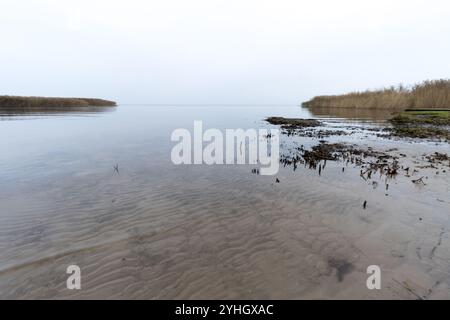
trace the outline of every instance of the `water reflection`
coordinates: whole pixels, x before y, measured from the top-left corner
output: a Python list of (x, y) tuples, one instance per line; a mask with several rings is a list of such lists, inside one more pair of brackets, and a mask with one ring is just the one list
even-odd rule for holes
[(83, 107), (79, 106), (73, 107), (25, 107), (27, 108), (8, 107), (0, 106), (0, 121), (5, 120), (29, 119), (40, 118), (51, 116), (63, 116), (70, 115), (85, 116), (89, 116), (101, 113), (114, 112), (118, 108), (109, 106), (105, 107)]

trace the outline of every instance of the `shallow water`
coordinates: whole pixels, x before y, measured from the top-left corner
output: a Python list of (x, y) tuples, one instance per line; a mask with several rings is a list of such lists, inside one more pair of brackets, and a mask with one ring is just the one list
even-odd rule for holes
[[(77, 108), (66, 112), (59, 110), (28, 110), (19, 114), (10, 110), (0, 111), (0, 298), (234, 298), (238, 299), (359, 298), (450, 298), (450, 196), (450, 170), (422, 168), (415, 176), (428, 176), (426, 185), (411, 184), (411, 178), (401, 175), (389, 181), (389, 190), (385, 191), (386, 178), (381, 176), (365, 181), (359, 177), (360, 168), (331, 160), (321, 175), (305, 167), (282, 167), (276, 177), (254, 175), (248, 165), (173, 165), (170, 159), (171, 147), (170, 135), (175, 128), (192, 129), (194, 120), (202, 120), (205, 128), (269, 128), (264, 118), (274, 116), (306, 118), (320, 117), (328, 129), (351, 131), (351, 135), (326, 137), (329, 142), (347, 142), (408, 155), (403, 161), (411, 166), (426, 163), (421, 155), (449, 151), (447, 143), (384, 139), (376, 136), (372, 130), (383, 126), (384, 115), (335, 113), (331, 111), (311, 112), (296, 106), (120, 106), (116, 108)], [(82, 271), (82, 290), (66, 290), (66, 267), (72, 264), (79, 265)], [(370, 265), (379, 265), (382, 271), (382, 290), (368, 290), (366, 268)], [(315, 145), (319, 138), (282, 136), (282, 150), (291, 144)], [(361, 206), (366, 199), (368, 204), (365, 210)], [(119, 174), (113, 168), (117, 163)]]

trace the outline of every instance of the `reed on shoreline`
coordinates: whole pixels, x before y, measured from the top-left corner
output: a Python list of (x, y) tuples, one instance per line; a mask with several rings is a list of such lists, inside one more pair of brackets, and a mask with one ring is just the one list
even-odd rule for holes
[(102, 99), (88, 98), (72, 98), (50, 97), (34, 97), (12, 96), (0, 96), (0, 107), (26, 108), (47, 107), (73, 107), (96, 106), (116, 106), (116, 102)]
[(439, 80), (428, 80), (410, 87), (406, 87), (402, 85), (373, 91), (356, 92), (340, 95), (317, 96), (301, 105), (310, 108), (320, 107), (341, 108), (379, 109), (389, 109), (396, 110), (420, 108), (425, 109), (446, 109), (450, 108), (450, 79), (441, 79)]

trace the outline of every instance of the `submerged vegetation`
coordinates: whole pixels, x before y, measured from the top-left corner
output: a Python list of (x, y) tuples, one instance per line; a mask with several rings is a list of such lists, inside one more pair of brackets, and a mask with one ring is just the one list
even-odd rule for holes
[(407, 110), (394, 116), (390, 121), (393, 126), (393, 135), (402, 137), (421, 138), (437, 138), (446, 140), (450, 140), (450, 132), (447, 127), (450, 126), (450, 111), (444, 110)]
[(429, 138), (438, 139), (450, 140), (450, 131), (443, 129), (434, 127), (420, 126), (395, 125), (392, 130), (392, 135), (400, 137), (416, 138), (427, 139)]
[(73, 107), (96, 106), (116, 106), (116, 102), (102, 99), (88, 98), (71, 98), (49, 97), (33, 97), (11, 96), (0, 96), (0, 107), (17, 108), (24, 108), (47, 107)]
[(393, 117), (390, 121), (394, 124), (400, 125), (403, 124), (426, 124), (443, 126), (448, 125), (450, 126), (450, 111), (444, 110), (407, 110), (400, 113)]
[(441, 79), (439, 80), (428, 80), (410, 87), (406, 87), (402, 85), (373, 91), (355, 92), (339, 95), (318, 96), (302, 104), (304, 107), (313, 108), (317, 107), (344, 108), (379, 109), (383, 109), (402, 110), (410, 108), (417, 108), (446, 109), (450, 108), (450, 79)]

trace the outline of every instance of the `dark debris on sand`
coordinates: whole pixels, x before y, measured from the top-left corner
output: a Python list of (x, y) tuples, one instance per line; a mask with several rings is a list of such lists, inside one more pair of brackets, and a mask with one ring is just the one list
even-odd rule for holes
[[(394, 148), (383, 151), (378, 151), (370, 147), (358, 146), (354, 144), (346, 143), (328, 143), (323, 137), (346, 135), (351, 134), (358, 128), (346, 128), (346, 130), (327, 129), (317, 128), (326, 125), (320, 121), (313, 119), (303, 119), (276, 117), (270, 117), (265, 120), (272, 124), (281, 126), (281, 133), (288, 136), (298, 136), (314, 138), (318, 139), (320, 143), (311, 147), (310, 149), (305, 149), (303, 145), (287, 147), (280, 155), (280, 162), (284, 167), (288, 166), (292, 166), (294, 171), (301, 165), (313, 170), (317, 170), (320, 177), (326, 167), (327, 161), (339, 161), (345, 164), (342, 168), (342, 172), (345, 172), (345, 167), (350, 165), (353, 167), (359, 167), (359, 176), (365, 181), (371, 181), (377, 172), (379, 176), (386, 176), (385, 187), (386, 196), (389, 189), (388, 180), (402, 173), (405, 177), (411, 177), (418, 174), (420, 169), (431, 168), (437, 170), (435, 174), (446, 173), (445, 166), (450, 166), (450, 158), (447, 154), (437, 152), (427, 155), (422, 155), (422, 160), (429, 163), (425, 165), (420, 165), (416, 162), (415, 168), (406, 167), (401, 165), (400, 160), (408, 158), (405, 154), (397, 153), (398, 149)], [(374, 130), (376, 136), (381, 136), (384, 138), (389, 138), (394, 135), (393, 128), (385, 128)], [(413, 179), (413, 182), (417, 184), (423, 183), (423, 179)]]
[(361, 167), (360, 175), (364, 180), (371, 179), (372, 175), (377, 172), (390, 177), (397, 175), (400, 169), (398, 157), (390, 155), (384, 152), (376, 151), (371, 148), (364, 149), (358, 148), (353, 145), (341, 143), (330, 143), (322, 142), (317, 145), (313, 146), (310, 150), (306, 150), (302, 147), (296, 149), (296, 153), (287, 155), (282, 155), (280, 161), (284, 166), (293, 165), (295, 171), (298, 164), (302, 164), (311, 169), (318, 169), (320, 174), (325, 169), (327, 161), (342, 161), (347, 164), (352, 164)]

